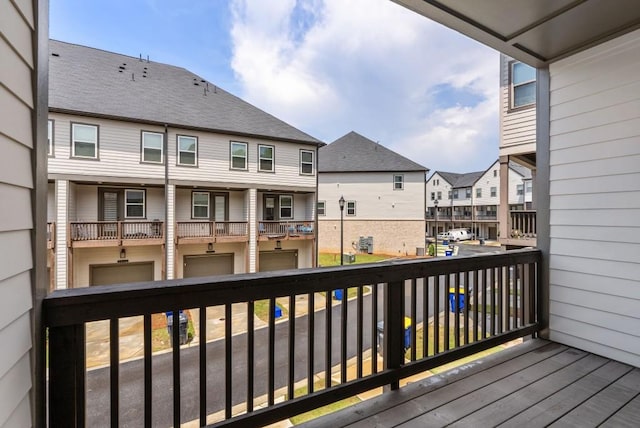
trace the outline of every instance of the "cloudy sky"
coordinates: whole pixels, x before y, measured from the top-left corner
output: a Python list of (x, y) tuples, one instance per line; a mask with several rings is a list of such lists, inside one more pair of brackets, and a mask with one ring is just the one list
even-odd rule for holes
[(353, 130), (431, 169), (455, 172), (483, 171), (498, 157), (498, 124), (499, 57), (496, 52), (387, 0), (192, 0), (185, 2), (170, 0), (50, 0), (50, 34), (53, 39), (80, 44), (134, 56), (149, 55), (150, 60), (182, 66), (328, 144)]

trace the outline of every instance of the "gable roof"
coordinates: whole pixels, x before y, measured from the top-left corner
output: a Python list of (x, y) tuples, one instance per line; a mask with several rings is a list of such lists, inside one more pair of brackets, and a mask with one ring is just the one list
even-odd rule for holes
[(436, 171), (441, 177), (451, 184), (452, 188), (457, 188), (470, 187), (474, 185), (477, 181), (486, 171), (481, 171), (466, 173), (454, 173), (448, 172)]
[(352, 131), (319, 150), (318, 172), (395, 172), (428, 171), (428, 169), (417, 163), (355, 132)]
[(233, 95), (183, 68), (64, 42), (50, 40), (49, 75), (49, 109), (55, 111), (164, 125), (279, 140), (322, 145), (320, 141)]
[(531, 170), (528, 168), (517, 163), (513, 161), (509, 161), (509, 168), (513, 170), (524, 178), (527, 179), (532, 178)]

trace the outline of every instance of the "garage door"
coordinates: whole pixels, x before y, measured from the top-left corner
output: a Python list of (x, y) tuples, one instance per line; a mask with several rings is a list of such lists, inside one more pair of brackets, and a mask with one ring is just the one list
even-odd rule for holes
[(234, 256), (233, 252), (228, 254), (210, 254), (200, 255), (184, 256), (183, 273), (184, 278), (208, 276), (216, 275), (233, 274), (234, 272)]
[(146, 281), (150, 281), (154, 280), (154, 262), (144, 262), (142, 263), (110, 264), (108, 265), (94, 265), (90, 266), (90, 286)]
[(298, 266), (297, 261), (298, 251), (272, 251), (270, 252), (259, 252), (259, 271), (261, 272), (291, 269), (297, 269)]

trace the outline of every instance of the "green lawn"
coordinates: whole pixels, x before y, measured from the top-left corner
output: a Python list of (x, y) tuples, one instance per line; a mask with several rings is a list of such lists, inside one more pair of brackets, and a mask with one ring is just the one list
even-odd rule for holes
[[(301, 424), (308, 421), (353, 405), (361, 401), (358, 397), (354, 396), (313, 410), (290, 418), (291, 423), (295, 425)], [(305, 386), (294, 390), (294, 397), (298, 397), (307, 395), (308, 391), (307, 387)], [(320, 379), (314, 383), (314, 390), (316, 391), (324, 389), (325, 379)]]
[[(339, 253), (320, 253), (318, 263), (320, 267), (336, 266), (340, 266), (340, 260)], [(380, 261), (385, 260), (391, 258), (387, 255), (365, 254), (355, 254), (355, 264), (371, 263)]]
[[(265, 322), (269, 322), (269, 299), (255, 301), (254, 306), (254, 312), (257, 317)], [(280, 305), (279, 306), (276, 301), (276, 306), (280, 307), (282, 311), (282, 317), (287, 317), (288, 313), (287, 309)]]

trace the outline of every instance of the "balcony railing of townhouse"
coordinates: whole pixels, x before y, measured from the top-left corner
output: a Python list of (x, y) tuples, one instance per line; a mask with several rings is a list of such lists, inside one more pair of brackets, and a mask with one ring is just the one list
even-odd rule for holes
[(157, 220), (151, 221), (108, 221), (86, 222), (69, 222), (69, 246), (74, 247), (109, 246), (132, 245), (149, 245), (162, 244), (164, 240), (163, 226), (164, 222)]
[(496, 221), (497, 219), (497, 213), (477, 213), (475, 216), (474, 220), (483, 221)]
[(511, 238), (518, 239), (535, 239), (537, 235), (536, 232), (536, 210), (516, 210), (510, 211), (511, 227)]
[(314, 222), (311, 220), (307, 220), (303, 221), (258, 221), (258, 236), (260, 240), (279, 239), (312, 239), (315, 237), (314, 228)]
[(56, 226), (54, 222), (48, 222), (47, 225), (47, 248), (50, 249), (54, 249), (55, 247), (55, 242)]
[(189, 221), (187, 222), (177, 222), (176, 227), (176, 236), (179, 243), (198, 243), (221, 242), (243, 242), (248, 240), (248, 222), (244, 221)]
[[(48, 408), (51, 427), (117, 426), (122, 415), (139, 412), (138, 426), (171, 425), (197, 420), (198, 426), (263, 426), (384, 385), (398, 390), (401, 379), (536, 332), (541, 314), (538, 300), (541, 254), (536, 248), (468, 257), (394, 261), (371, 264), (224, 276), (62, 290), (57, 290), (44, 299), (44, 324), (47, 329), (49, 344)], [(179, 328), (173, 328), (172, 354), (152, 355), (152, 314), (197, 307), (199, 320), (198, 343), (180, 349)], [(144, 321), (144, 359), (137, 366), (142, 392), (134, 396), (120, 382), (119, 337), (119, 319), (140, 315)], [(98, 396), (87, 390), (96, 371), (85, 370), (86, 323), (107, 319), (110, 326), (109, 392)], [(207, 307), (223, 307), (224, 333), (219, 341), (207, 343)], [(364, 367), (378, 338), (377, 323), (384, 320), (383, 365), (379, 367), (374, 348), (372, 364)], [(268, 301), (269, 316), (265, 326), (253, 324), (258, 301)], [(276, 303), (287, 302), (290, 316), (284, 325), (274, 321)], [(232, 320), (239, 307), (246, 312), (245, 334), (240, 334)], [(355, 297), (334, 303), (331, 291), (340, 289), (345, 297), (351, 287)], [(171, 370), (158, 371), (156, 357), (171, 358)], [(216, 353), (225, 356), (219, 366), (211, 366), (213, 345), (223, 348)], [(296, 318), (296, 303), (304, 296), (306, 314)], [(157, 421), (157, 411), (171, 409), (167, 421)], [(408, 316), (413, 327), (407, 337), (404, 316)], [(195, 362), (188, 371), (181, 361)], [(212, 400), (220, 398), (220, 408), (213, 407)], [(458, 313), (452, 315), (450, 297)], [(318, 326), (324, 326), (324, 332), (315, 333)], [(257, 347), (258, 337), (267, 343)], [(134, 376), (129, 365), (126, 376)], [(322, 309), (316, 312), (316, 298)], [(153, 385), (172, 385), (160, 389)], [(355, 370), (346, 371), (352, 363)]]

